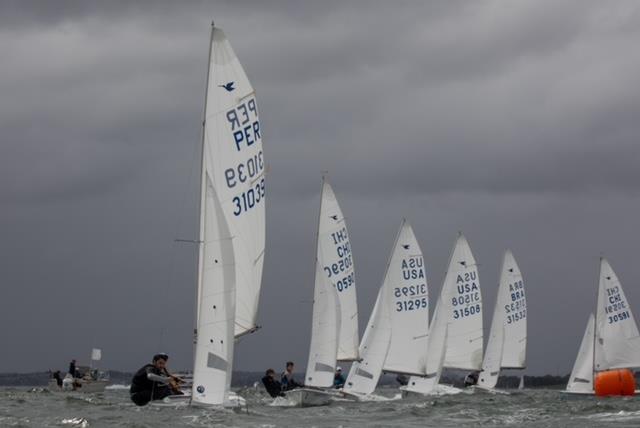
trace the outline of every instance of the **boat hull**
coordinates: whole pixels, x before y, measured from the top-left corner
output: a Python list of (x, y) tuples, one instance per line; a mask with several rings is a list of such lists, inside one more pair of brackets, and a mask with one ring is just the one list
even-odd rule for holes
[(297, 407), (312, 407), (329, 405), (332, 399), (336, 396), (334, 393), (318, 389), (304, 388), (300, 388), (292, 390), (286, 392), (286, 397), (290, 406)]

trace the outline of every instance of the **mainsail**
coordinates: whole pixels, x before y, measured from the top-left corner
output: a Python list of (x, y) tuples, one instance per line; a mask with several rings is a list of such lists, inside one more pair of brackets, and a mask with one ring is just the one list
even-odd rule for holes
[(444, 361), (444, 367), (468, 370), (480, 370), (482, 362), (483, 342), (482, 301), (476, 261), (473, 256), (469, 245), (465, 237), (460, 232), (450, 264), (450, 270), (447, 274), (447, 279), (445, 284), (447, 300), (443, 302), (448, 306), (450, 314), (450, 323), (448, 327), (446, 353)]
[(337, 360), (340, 356), (347, 357), (357, 356), (357, 351), (352, 342), (357, 346), (357, 315), (354, 274), (351, 248), (344, 218), (331, 187), (323, 176), (321, 202), (318, 225), (315, 275), (313, 315), (309, 360), (305, 380), (306, 386), (327, 387), (332, 385)]
[(522, 276), (512, 253), (507, 250), (503, 259), (497, 297), (492, 320), (491, 329), (480, 377), (478, 382), (479, 386), (486, 388), (495, 388), (501, 368), (521, 369), (525, 368), (526, 342), (526, 300)]
[(353, 363), (344, 388), (346, 392), (369, 394), (374, 391), (382, 371), (418, 374), (424, 374), (424, 351), (428, 327), (428, 291), (424, 271), (422, 253), (409, 223), (403, 220), (393, 246), (383, 281), (378, 296), (359, 349), (362, 360)]
[(236, 305), (234, 334), (238, 336), (253, 331), (256, 327), (256, 317), (261, 284), (265, 243), (265, 163), (263, 155), (262, 138), (255, 92), (225, 35), (219, 28), (213, 27), (204, 123), (203, 162), (202, 186), (205, 187), (205, 178), (209, 177), (220, 201), (233, 241), (236, 266)]
[(358, 317), (355, 276), (352, 252), (346, 221), (332, 188), (326, 177), (323, 177), (317, 253), (317, 263), (324, 274), (323, 281), (336, 289), (339, 302), (339, 331), (337, 360), (350, 361), (358, 359), (358, 346), (359, 342)]
[(198, 275), (197, 290), (196, 342), (192, 401), (197, 404), (223, 404), (229, 391), (233, 353), (233, 335), (240, 335), (254, 330), (261, 282), (265, 240), (265, 167), (262, 149), (262, 136), (254, 90), (222, 30), (212, 26), (203, 126), (201, 162)]
[(634, 317), (621, 285), (615, 273), (607, 260), (602, 257), (600, 267), (599, 287), (596, 314), (596, 341), (600, 346), (595, 349), (595, 371), (623, 368), (640, 367), (640, 337)]
[(482, 301), (476, 263), (466, 238), (460, 233), (453, 249), (439, 300), (436, 306), (430, 328), (427, 343), (426, 375), (424, 377), (412, 376), (406, 389), (425, 394), (431, 393), (439, 381), (443, 367), (473, 370), (479, 370), (482, 362)]
[(403, 220), (395, 244), (385, 281), (387, 290), (391, 325), (391, 341), (383, 369), (386, 372), (421, 375), (425, 375), (425, 349), (427, 349), (427, 341), (429, 325), (429, 296), (422, 251), (409, 223)]

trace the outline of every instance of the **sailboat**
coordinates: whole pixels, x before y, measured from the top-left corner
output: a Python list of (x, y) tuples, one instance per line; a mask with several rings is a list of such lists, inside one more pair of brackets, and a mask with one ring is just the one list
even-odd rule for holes
[(425, 354), (429, 317), (429, 297), (422, 252), (410, 224), (403, 219), (396, 237), (379, 292), (359, 349), (361, 360), (353, 363), (343, 389), (344, 393), (359, 399), (374, 392), (382, 371), (405, 374), (425, 375)]
[(524, 369), (526, 365), (527, 314), (526, 309), (526, 300), (522, 275), (511, 251), (507, 250), (504, 255), (502, 265), (498, 290), (487, 347), (480, 375), (478, 381), (478, 388), (493, 390), (496, 386), (501, 369)]
[(345, 219), (332, 188), (327, 179), (323, 175), (320, 209), (318, 223), (312, 327), (309, 356), (304, 382), (305, 387), (286, 392), (288, 401), (295, 406), (309, 406), (326, 405), (335, 394), (322, 388), (333, 388), (337, 360), (358, 359), (358, 339), (356, 288), (352, 252)]
[[(634, 317), (619, 280), (608, 261), (601, 257), (600, 264), (600, 273), (597, 302), (595, 316), (591, 314), (567, 387), (566, 392), (581, 394), (594, 394), (599, 376), (606, 376), (612, 370), (640, 367), (640, 336)], [(627, 377), (632, 375), (627, 373)]]
[(475, 371), (480, 370), (482, 362), (483, 332), (482, 317), (482, 300), (477, 265), (466, 238), (460, 232), (450, 258), (440, 297), (436, 306), (429, 331), (426, 350), (426, 374), (422, 376), (411, 376), (407, 385), (400, 388), (405, 394), (431, 394), (439, 392), (437, 386), (444, 368), (449, 368)]
[[(262, 138), (255, 92), (223, 31), (212, 24), (204, 112), (202, 126), (199, 211), (199, 237), (195, 242), (198, 246), (196, 300), (195, 356), (193, 370), (193, 384), (189, 400), (191, 405), (237, 407), (245, 401), (230, 391), (234, 344), (234, 338), (256, 330), (255, 320), (261, 284), (265, 242), (265, 165), (262, 146)], [(165, 401), (180, 400), (180, 396), (174, 396)]]

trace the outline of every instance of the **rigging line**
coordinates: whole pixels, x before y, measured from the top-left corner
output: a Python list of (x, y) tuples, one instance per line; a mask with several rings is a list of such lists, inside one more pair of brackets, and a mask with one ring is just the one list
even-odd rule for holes
[[(167, 267), (168, 273), (164, 282), (162, 292), (161, 317), (164, 321), (161, 324), (157, 351), (163, 351), (163, 349), (168, 320), (165, 314), (169, 313), (170, 308), (168, 299), (169, 291), (175, 280), (176, 260), (176, 243), (183, 242), (201, 243), (197, 240), (192, 240), (174, 239), (168, 249), (168, 256), (169, 262)], [(175, 225), (173, 236), (178, 236), (183, 227), (185, 218), (185, 208), (188, 197), (193, 196), (191, 191), (182, 192), (181, 203), (177, 206), (182, 207), (175, 212), (172, 224)], [(194, 178), (194, 165), (198, 162), (200, 143), (198, 140), (198, 144), (193, 144), (189, 170), (189, 174), (183, 188), (192, 189), (191, 184)]]

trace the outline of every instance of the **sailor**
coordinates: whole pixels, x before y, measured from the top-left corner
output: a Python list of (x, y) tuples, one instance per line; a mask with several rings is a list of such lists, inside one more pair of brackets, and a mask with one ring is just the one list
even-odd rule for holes
[(473, 386), (477, 384), (479, 376), (479, 374), (476, 370), (466, 375), (464, 382), (464, 386), (467, 387)]
[(270, 396), (274, 398), (280, 396), (285, 396), (284, 392), (282, 392), (282, 384), (275, 379), (275, 371), (271, 368), (266, 371), (264, 378), (262, 378), (262, 382)]
[(343, 387), (345, 383), (345, 378), (342, 373), (342, 370), (340, 366), (338, 366), (335, 373), (334, 378), (334, 388), (338, 389)]
[(183, 394), (180, 390), (178, 384), (182, 382), (182, 379), (169, 373), (166, 368), (168, 358), (167, 354), (161, 353), (153, 356), (152, 364), (147, 364), (138, 370), (131, 381), (130, 396), (131, 400), (138, 406), (143, 406), (154, 400), (160, 400), (170, 395), (179, 395)]
[(408, 385), (409, 381), (409, 377), (406, 375), (402, 374), (398, 374), (396, 378), (396, 380), (401, 386), (405, 386)]
[(296, 382), (293, 376), (294, 363), (289, 360), (286, 364), (286, 370), (282, 373), (281, 378), (282, 390), (285, 391), (291, 390), (299, 387), (303, 387), (305, 385)]

